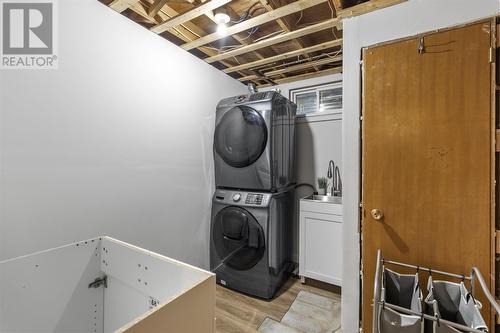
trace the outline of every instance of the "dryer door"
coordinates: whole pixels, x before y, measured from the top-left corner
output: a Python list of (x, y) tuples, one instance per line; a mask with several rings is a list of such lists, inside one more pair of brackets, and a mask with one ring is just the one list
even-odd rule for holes
[(215, 218), (212, 230), (212, 236), (216, 251), (220, 261), (215, 265), (220, 265), (224, 263), (231, 268), (238, 270), (248, 270), (257, 264), (263, 256), (265, 251), (265, 241), (264, 232), (262, 228), (255, 218), (247, 211), (243, 208), (230, 206), (225, 208), (218, 213)]
[(266, 124), (264, 118), (255, 110), (246, 106), (239, 106), (231, 109), (225, 113), (215, 129), (214, 146), (216, 152), (228, 165), (238, 168), (242, 168), (250, 165), (257, 161), (264, 151), (266, 147), (268, 136)]

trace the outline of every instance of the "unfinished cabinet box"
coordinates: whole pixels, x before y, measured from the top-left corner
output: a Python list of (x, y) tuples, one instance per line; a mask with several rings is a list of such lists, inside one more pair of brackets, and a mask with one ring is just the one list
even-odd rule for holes
[(59, 332), (63, 333), (78, 332), (116, 332), (139, 333), (171, 332), (180, 333), (213, 333), (215, 321), (215, 279), (213, 274), (197, 268), (142, 249), (108, 237), (101, 237), (0, 262), (0, 333), (29, 332)]

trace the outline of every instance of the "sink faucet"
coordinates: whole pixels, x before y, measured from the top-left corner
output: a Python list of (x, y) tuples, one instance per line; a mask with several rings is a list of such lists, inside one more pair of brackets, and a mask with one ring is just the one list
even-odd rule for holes
[(337, 165), (335, 168), (334, 175), (334, 184), (335, 184), (332, 191), (333, 192), (333, 196), (337, 196), (341, 197), (342, 195), (342, 184), (340, 172), (340, 170)]
[(334, 175), (335, 171), (335, 164), (333, 160), (330, 160), (329, 163), (327, 174), (327, 178), (330, 179), (332, 179), (333, 178), (331, 190), (331, 193), (332, 197), (334, 195), (335, 181)]
[(342, 194), (342, 184), (340, 174), (340, 170), (338, 166), (335, 166), (334, 160), (330, 160), (327, 173), (327, 177), (328, 179), (332, 179), (331, 196), (341, 196)]

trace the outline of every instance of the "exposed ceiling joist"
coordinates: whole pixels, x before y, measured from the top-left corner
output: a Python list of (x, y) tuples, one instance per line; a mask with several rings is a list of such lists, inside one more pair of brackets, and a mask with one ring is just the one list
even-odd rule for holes
[(237, 79), (242, 82), (247, 81), (257, 80), (258, 79), (263, 79), (259, 76), (257, 75), (251, 75), (247, 76), (244, 76)]
[[(185, 22), (185, 23), (169, 30), (172, 34), (185, 42), (188, 42), (197, 38), (204, 34), (204, 31), (192, 22)], [(167, 20), (172, 17), (180, 14), (169, 6), (165, 5), (158, 13), (158, 16), (163, 20)], [(218, 53), (214, 50), (206, 47), (202, 47), (198, 49), (208, 56), (212, 56)], [(131, 6), (132, 11), (138, 5), (140, 5), (140, 3)], [(231, 65), (225, 62), (220, 62), (227, 67)], [(243, 73), (238, 72), (238, 74), (244, 76)]]
[[(279, 18), (275, 20), (277, 21), (276, 22), (281, 29), (286, 32), (290, 32), (292, 30), (291, 26), (285, 18)], [(273, 0), (263, 0), (259, 0), (263, 7), (269, 12), (276, 10), (270, 2), (273, 2)], [(294, 39), (293, 41), (299, 49), (300, 48), (304, 48), (304, 46), (302, 42), (298, 39)]]
[(148, 11), (148, 15), (153, 17), (167, 4), (168, 0), (155, 0), (153, 4), (150, 7)]
[(150, 16), (147, 12), (145, 7), (140, 1), (133, 4), (129, 7), (130, 9), (131, 10), (146, 20), (146, 22), (153, 24), (156, 24), (157, 22), (155, 18)]
[[(349, 17), (359, 15), (401, 3), (408, 0), (363, 0), (362, 4), (349, 7), (354, 1), (336, 0), (145, 0), (98, 0), (140, 24), (160, 33), (162, 37), (188, 50), (192, 50), (193, 54), (238, 79), (246, 82), (251, 81), (260, 86), (294, 81), (341, 72), (340, 68), (342, 39), (335, 36), (336, 29), (341, 30), (342, 20)], [(230, 17), (239, 21), (228, 27), (228, 39), (220, 45), (211, 43), (222, 38), (213, 33), (214, 23), (207, 20), (215, 21), (213, 10), (224, 5)], [(332, 8), (332, 13), (326, 8), (325, 2)]]
[(319, 71), (310, 73), (302, 74), (274, 80), (277, 84), (281, 84), (286, 83), (313, 78), (328, 75), (340, 73), (342, 72), (342, 67), (335, 67), (337, 68), (333, 68)]
[(359, 15), (365, 14), (376, 10), (406, 2), (408, 0), (371, 0), (352, 7), (347, 8), (337, 12), (337, 17), (342, 18), (346, 18)]
[(335, 9), (337, 12), (343, 9), (342, 1), (340, 0), (331, 0)]
[(269, 71), (270, 72), (265, 72), (264, 75), (269, 77), (300, 70), (305, 69), (312, 67), (319, 66), (331, 63), (336, 62), (342, 61), (342, 56), (328, 56), (319, 60), (305, 62), (300, 64), (290, 66), (275, 70)]
[(269, 46), (283, 42), (288, 41), (295, 38), (307, 35), (333, 27), (341, 28), (341, 21), (337, 18), (333, 18), (322, 22), (312, 25), (296, 30), (266, 39), (260, 41), (247, 46), (240, 47), (236, 49), (222, 53), (218, 55), (204, 59), (209, 63), (211, 63), (253, 51)]
[(111, 8), (120, 13), (124, 11), (129, 8), (129, 7), (135, 3), (136, 3), (140, 0), (113, 0), (109, 6)]
[[(174, 17), (151, 28), (151, 32), (152, 31), (156, 33), (161, 33), (169, 29), (177, 26), (205, 14), (207, 12), (222, 6), (232, 0), (212, 0), (199, 5), (184, 13)], [(199, 46), (204, 45), (203, 43)]]
[(230, 73), (242, 70), (253, 68), (274, 62), (283, 60), (300, 55), (306, 53), (310, 53), (334, 47), (342, 45), (342, 39), (339, 39), (327, 42), (296, 50), (263, 59), (231, 67), (223, 70), (226, 73)]
[[(328, 0), (299, 0), (292, 3), (244, 21), (227, 28), (227, 34), (232, 35), (252, 28), (277, 19), (311, 7), (327, 1)], [(220, 39), (224, 37), (215, 32), (213, 33), (181, 46), (184, 50), (190, 50), (195, 48), (212, 42)]]

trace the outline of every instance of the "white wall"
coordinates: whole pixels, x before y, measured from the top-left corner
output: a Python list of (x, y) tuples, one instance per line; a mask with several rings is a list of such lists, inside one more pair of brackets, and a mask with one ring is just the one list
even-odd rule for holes
[[(342, 113), (338, 114), (322, 115), (313, 115), (298, 118), (296, 122), (296, 169), (297, 183), (308, 183), (314, 185), (317, 189), (317, 177), (326, 177), (328, 168), (329, 161), (332, 159), (342, 172)], [(289, 90), (300, 88), (341, 81), (343, 76), (339, 73), (318, 78), (303, 80), (276, 86), (267, 89), (280, 89), (283, 96), (290, 98)], [(311, 194), (312, 190), (307, 187), (299, 187), (296, 192), (296, 206), (299, 199)], [(294, 237), (296, 243), (298, 244), (298, 230), (296, 230)], [(298, 247), (294, 253), (294, 257), (298, 263)], [(298, 222), (298, 209), (296, 209), (296, 218)]]
[(123, 17), (95, 0), (59, 0), (59, 69), (51, 71), (0, 71), (0, 260), (99, 235), (108, 235), (199, 266), (208, 267), (209, 215), (213, 185), (212, 138), (215, 108), (219, 99), (247, 91), (243, 85), (172, 44)]
[(440, 28), (448, 27), (495, 15), (500, 12), (500, 0), (410, 0), (399, 5), (350, 19), (344, 21), (343, 31), (344, 43), (344, 112), (343, 123), (344, 207), (344, 270), (342, 296), (342, 321), (343, 333), (358, 332), (359, 308), (359, 236), (358, 231), (360, 186), (359, 182), (360, 172), (360, 129), (359, 125), (361, 89), (360, 68), (359, 62), (362, 47), (418, 34)]

